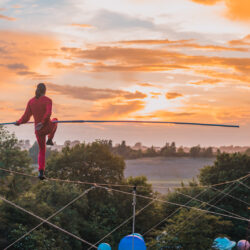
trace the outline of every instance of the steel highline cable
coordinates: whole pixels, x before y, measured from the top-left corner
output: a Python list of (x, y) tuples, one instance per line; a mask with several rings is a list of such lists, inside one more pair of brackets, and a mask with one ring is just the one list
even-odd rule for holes
[[(86, 182), (82, 181), (66, 180), (54, 178), (46, 178), (46, 180), (53, 181), (63, 182), (67, 183), (78, 184), (95, 185), (102, 186), (126, 187), (130, 187), (132, 188), (135, 186), (133, 185), (122, 184), (104, 183)], [(231, 181), (227, 181), (215, 184), (205, 186), (201, 185), (193, 186), (189, 187), (176, 187), (176, 189), (180, 189), (196, 188), (207, 188), (212, 187), (219, 186), (235, 182), (240, 180), (250, 175), (250, 174), (247, 174), (247, 175)], [(0, 167), (0, 170), (16, 174), (34, 178), (38, 178), (36, 176), (20, 172), (7, 169), (3, 168)], [(138, 185), (137, 187), (141, 187), (145, 188), (145, 186)], [(159, 188), (156, 186), (155, 186), (155, 187)]]
[[(250, 220), (246, 219), (242, 219), (237, 217), (232, 216), (219, 213), (205, 210), (199, 209), (194, 207), (186, 206), (185, 205), (172, 202), (166, 201), (161, 199), (155, 198), (150, 197), (138, 194), (135, 196), (139, 197), (152, 200), (161, 202), (174, 205), (188, 208), (192, 208), (196, 210), (207, 212), (213, 214), (221, 215), (222, 216), (236, 219), (245, 221), (250, 222)], [(128, 192), (115, 189), (108, 187), (101, 186), (96, 183), (92, 183), (91, 185), (96, 185), (96, 186), (104, 189), (108, 189), (112, 191), (121, 193), (125, 194), (132, 195), (132, 194)], [(67, 182), (69, 181), (66, 181), (58, 179), (48, 179), (46, 180), (55, 181), (60, 181), (68, 183)], [(241, 179), (248, 177), (250, 174), (249, 174), (245, 176), (240, 178)], [(87, 183), (82, 182), (78, 182), (78, 184), (82, 183), (85, 184)], [(35, 176), (30, 176), (33, 177)], [(89, 182), (88, 184), (90, 184)]]
[[(200, 123), (181, 122), (162, 121), (154, 121), (144, 120), (146, 121), (138, 120), (94, 120), (60, 120), (58, 121), (51, 121), (54, 123), (134, 123), (161, 124), (166, 124), (185, 125), (206, 126), (221, 127), (235, 128), (239, 128), (239, 125), (221, 124)], [(14, 122), (9, 122), (5, 123), (0, 123), (0, 125), (13, 125), (16, 123)], [(29, 124), (30, 124), (35, 122), (26, 122)]]
[[(76, 184), (95, 185), (104, 186), (108, 186), (127, 187), (133, 187), (135, 186), (129, 185), (111, 184), (103, 184), (86, 182), (78, 181), (65, 180), (52, 178), (47, 179), (47, 180), (61, 182)], [(201, 188), (211, 188), (215, 186), (223, 185), (233, 183), (240, 180), (244, 178), (249, 175), (247, 175), (238, 179), (221, 183), (215, 184), (208, 186), (196, 186), (194, 187)], [(28, 177), (37, 178), (36, 176), (23, 173), (10, 170), (6, 169), (0, 167), (0, 171), (1, 170), (9, 172), (20, 175), (23, 175)], [(224, 194), (229, 196), (248, 205), (250, 205), (249, 204), (231, 195), (225, 194), (224, 192)], [(193, 187), (177, 187), (177, 189), (183, 188), (187, 189)], [(215, 190), (219, 192), (223, 193), (223, 192), (217, 189), (213, 188)], [(139, 187), (145, 188), (145, 186), (136, 186)]]
[[(55, 181), (67, 183), (78, 184), (93, 185), (97, 185), (105, 187), (109, 186), (128, 187), (133, 187), (135, 186), (128, 185), (110, 184), (104, 184), (92, 183), (79, 181), (75, 181), (65, 180), (52, 178), (48, 179), (47, 177), (47, 180), (51, 181)], [(249, 175), (249, 174), (247, 175), (235, 180), (216, 184), (209, 186), (198, 186), (196, 187), (205, 188), (211, 188), (221, 193), (225, 194), (225, 196), (229, 196), (248, 205), (249, 205), (248, 203), (241, 200), (231, 195), (223, 193), (224, 192), (214, 188), (214, 186), (215, 186), (227, 184), (234, 183), (244, 178)], [(27, 174), (14, 171), (1, 168), (0, 169), (1, 170), (13, 173), (20, 175), (23, 175), (28, 177), (37, 178), (36, 176), (30, 175)], [(138, 186), (136, 187), (141, 187), (145, 188), (145, 186)], [(185, 187), (188, 188), (192, 188), (190, 187)], [(181, 188), (183, 188), (182, 186)]]

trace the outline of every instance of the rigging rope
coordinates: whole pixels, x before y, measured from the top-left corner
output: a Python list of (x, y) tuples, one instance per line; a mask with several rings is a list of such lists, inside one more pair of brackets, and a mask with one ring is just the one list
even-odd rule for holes
[[(187, 227), (187, 224), (188, 226), (191, 222), (192, 221), (192, 222), (198, 219), (201, 216), (196, 217), (196, 219), (194, 220), (191, 220), (192, 215), (191, 217), (190, 215), (184, 220), (183, 224), (184, 223), (187, 221), (189, 222), (183, 227), (180, 226), (178, 227), (177, 228), (173, 233), (176, 235), (177, 233)], [(218, 193), (217, 195), (213, 197), (213, 198), (209, 200), (209, 203), (216, 199), (219, 195)], [(233, 183), (228, 186), (230, 187), (226, 187), (224, 190), (224, 191), (228, 189), (232, 186), (233, 186), (234, 183)], [(152, 231), (155, 227), (155, 226), (151, 228), (148, 232)], [(197, 207), (199, 208), (203, 205), (201, 204)], [(157, 242), (152, 246), (154, 246), (159, 242)], [(167, 233), (170, 234), (173, 230), (169, 232)], [(167, 244), (169, 241), (166, 242), (166, 243)], [(180, 207), (179, 209), (181, 209)], [(169, 215), (168, 217), (170, 217)]]
[[(133, 218), (133, 215), (132, 215), (118, 226), (115, 228), (110, 232), (102, 238), (97, 242), (93, 245), (96, 245), (105, 239), (120, 228), (121, 227)], [(149, 206), (153, 203), (154, 203), (154, 201), (150, 201), (148, 204), (136, 212), (136, 216), (138, 215)], [(92, 249), (92, 248), (91, 246), (88, 250)]]
[(32, 216), (36, 218), (53, 227), (59, 230), (60, 231), (64, 232), (64, 233), (69, 235), (76, 239), (97, 249), (98, 248), (87, 241), (71, 233), (64, 229), (63, 229), (56, 225), (42, 218), (27, 210), (12, 202), (8, 200), (1, 196), (0, 195), (0, 199), (5, 202), (26, 213), (27, 213)]
[[(155, 225), (149, 229), (144, 233), (143, 232), (143, 236), (147, 234), (157, 227), (165, 221), (171, 217), (175, 214), (180, 210), (181, 210), (181, 207), (178, 208), (173, 212), (165, 218)], [(206, 192), (207, 190), (208, 192), (208, 189), (204, 189), (206, 190), (203, 190), (194, 197), (184, 204), (184, 205), (188, 205), (193, 199), (199, 197), (201, 194)]]
[[(199, 218), (200, 218), (201, 215), (198, 215), (200, 216), (194, 218), (194, 220), (190, 220), (189, 217), (190, 219), (190, 215), (184, 222), (184, 224), (187, 220), (188, 222), (185, 226), (181, 228), (179, 226), (179, 230), (177, 227), (177, 231), (174, 232), (175, 234), (179, 232), (179, 231), (183, 231), (191, 222), (191, 221), (193, 222), (197, 220)], [(226, 189), (228, 193), (232, 192), (235, 188), (236, 189), (239, 184), (237, 183), (235, 187), (233, 187), (230, 191), (230, 189), (233, 185), (235, 183), (233, 183), (228, 186), (230, 187), (227, 187), (223, 190), (225, 191)], [(214, 203), (214, 205), (216, 204), (223, 199), (226, 195), (226, 194), (224, 195), (218, 200)], [(219, 195), (218, 193), (216, 196), (209, 200), (209, 203), (216, 199)], [(210, 208), (209, 208), (206, 210), (204, 211), (209, 211)], [(199, 207), (200, 207), (203, 205), (201, 204)]]
[[(180, 204), (173, 202), (168, 201), (157, 198), (154, 198), (142, 195), (137, 194), (137, 197), (139, 197), (156, 201), (173, 205), (187, 208), (194, 209), (196, 210), (205, 212), (222, 216), (230, 218), (233, 218), (238, 220), (250, 222), (250, 220), (249, 219), (239, 218), (234, 216), (226, 215), (221, 213), (205, 210), (194, 207), (187, 206), (182, 204)], [(131, 195), (131, 193), (115, 189), (109, 188), (108, 189), (112, 191), (121, 193), (129, 195)], [(101, 188), (105, 188), (104, 187), (96, 185)]]
[(5, 250), (9, 248), (14, 245), (28, 235), (41, 226), (46, 222), (51, 219), (62, 211), (75, 202), (81, 198), (85, 195), (91, 190), (96, 187), (94, 187), (94, 186), (86, 190), (81, 194), (74, 199), (63, 207), (54, 213), (42, 222), (32, 229), (26, 233), (18, 239), (12, 243), (3, 250)]
[(245, 187), (249, 189), (250, 189), (250, 187), (243, 183), (238, 180), (239, 183)]
[[(196, 198), (194, 200), (198, 201), (204, 204), (208, 205), (212, 207), (220, 210), (235, 216), (241, 218), (245, 218), (246, 220), (246, 218), (232, 212), (228, 211), (224, 209), (213, 205), (207, 202), (200, 200)], [(178, 193), (186, 197), (191, 198), (192, 198), (190, 195), (184, 194), (180, 192), (177, 191), (177, 193)]]
[(249, 206), (250, 206), (250, 203), (249, 203), (238, 198), (229, 194), (227, 194), (220, 190), (213, 187), (210, 188), (216, 191), (226, 195), (227, 196), (239, 201)]

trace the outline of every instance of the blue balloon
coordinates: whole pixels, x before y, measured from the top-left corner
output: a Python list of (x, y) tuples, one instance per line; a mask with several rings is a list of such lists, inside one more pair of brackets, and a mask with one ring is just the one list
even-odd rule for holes
[[(135, 236), (131, 235), (126, 236), (120, 241), (118, 250), (133, 250), (131, 249), (138, 250), (146, 250), (146, 245), (142, 236), (140, 235), (135, 234), (133, 235)], [(133, 246), (133, 242), (134, 244), (134, 249)]]
[[(138, 233), (135, 233), (133, 234), (139, 237), (144, 241), (144, 239), (142, 235)], [(133, 235), (132, 233), (131, 235)]]
[(105, 243), (101, 243), (100, 245), (99, 243), (98, 250), (111, 250), (111, 248), (109, 244)]

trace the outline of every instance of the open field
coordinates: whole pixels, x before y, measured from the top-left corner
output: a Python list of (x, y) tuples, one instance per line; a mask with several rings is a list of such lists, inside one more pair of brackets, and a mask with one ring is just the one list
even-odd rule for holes
[[(168, 190), (162, 187), (173, 187), (180, 186), (182, 180), (185, 184), (194, 177), (196, 177), (199, 173), (199, 169), (207, 165), (211, 165), (215, 158), (193, 158), (185, 157), (181, 158), (171, 157), (168, 158), (158, 157), (155, 158), (146, 158), (131, 160), (126, 160), (125, 177), (134, 176), (138, 176), (143, 175), (147, 177), (149, 181), (153, 185), (154, 189), (162, 193)], [(158, 186), (163, 188), (157, 188)]]

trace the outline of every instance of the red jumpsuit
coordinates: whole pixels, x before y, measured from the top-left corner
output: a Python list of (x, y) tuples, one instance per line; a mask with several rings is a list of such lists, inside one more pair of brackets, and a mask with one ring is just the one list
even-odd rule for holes
[(38, 131), (35, 131), (36, 136), (39, 147), (39, 154), (38, 158), (39, 170), (45, 170), (45, 164), (46, 142), (46, 136), (47, 134), (49, 139), (53, 139), (55, 133), (57, 128), (57, 123), (53, 123), (51, 122), (58, 119), (55, 118), (51, 120), (50, 121), (50, 117), (52, 112), (52, 100), (49, 98), (45, 96), (41, 96), (41, 97), (37, 99), (36, 97), (32, 98), (28, 103), (25, 112), (21, 118), (21, 119), (17, 121), (18, 124), (22, 124), (28, 122), (31, 116), (33, 115), (35, 123), (35, 125), (39, 123), (43, 123), (43, 127)]

